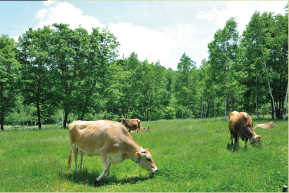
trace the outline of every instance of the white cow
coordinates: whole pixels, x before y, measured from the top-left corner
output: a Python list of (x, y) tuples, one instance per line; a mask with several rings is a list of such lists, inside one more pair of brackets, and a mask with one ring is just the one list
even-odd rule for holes
[(117, 122), (105, 120), (98, 121), (73, 121), (69, 126), (69, 132), (71, 145), (70, 154), (68, 160), (68, 166), (67, 170), (71, 166), (72, 154), (74, 154), (75, 170), (76, 174), (78, 172), (77, 167), (77, 154), (79, 153), (81, 156), (81, 167), (83, 170), (83, 155), (87, 155), (91, 156), (96, 155), (101, 156), (103, 165), (103, 171), (100, 176), (95, 179), (94, 184), (98, 183), (104, 176), (104, 174), (107, 179), (109, 176), (109, 168), (111, 164), (117, 164), (122, 162), (126, 159), (130, 159), (146, 170), (151, 171), (154, 173), (158, 171), (158, 169), (155, 164), (150, 153), (148, 148), (143, 149), (131, 136), (126, 128), (121, 124)]

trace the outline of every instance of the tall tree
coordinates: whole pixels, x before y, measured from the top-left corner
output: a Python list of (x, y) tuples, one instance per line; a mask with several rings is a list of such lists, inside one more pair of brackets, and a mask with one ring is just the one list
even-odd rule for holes
[(58, 93), (60, 93), (62, 101), (61, 106), (64, 111), (64, 116), (63, 127), (66, 127), (67, 118), (69, 113), (76, 109), (81, 110), (81, 118), (83, 118), (84, 113), (88, 111), (88, 107), (92, 99), (92, 93), (95, 92), (96, 85), (106, 74), (109, 65), (111, 65), (113, 59), (116, 55), (115, 49), (119, 45), (114, 36), (105, 27), (101, 33), (98, 28), (93, 28), (92, 34), (88, 35), (87, 31), (80, 27), (74, 30), (70, 29), (68, 24), (53, 24), (52, 26), (55, 28), (52, 39), (51, 55), (50, 55), (52, 63), (51, 68), (55, 74), (55, 78), (59, 81)]
[(80, 35), (81, 41), (80, 45), (82, 46), (79, 50), (79, 61), (84, 64), (79, 67), (83, 69), (81, 71), (86, 73), (80, 73), (79, 76), (80, 80), (77, 83), (81, 89), (80, 90), (79, 95), (81, 95), (82, 100), (80, 100), (77, 106), (81, 113), (80, 120), (82, 120), (85, 113), (89, 111), (89, 107), (92, 101), (93, 93), (97, 91), (97, 85), (104, 85), (110, 83), (104, 83), (110, 79), (105, 78), (111, 76), (109, 73), (111, 69), (110, 66), (113, 61), (117, 55), (117, 48), (120, 44), (116, 41), (116, 37), (112, 34), (111, 34), (107, 28), (103, 28), (101, 32), (98, 28), (94, 28), (90, 36), (84, 28), (79, 28), (75, 30)]
[(21, 82), (20, 63), (16, 60), (16, 56), (17, 52), (16, 45), (14, 41), (14, 39), (10, 38), (6, 35), (1, 35), (0, 40), (0, 112), (1, 126), (1, 130), (4, 130), (4, 115), (9, 112), (13, 110), (12, 109), (15, 105), (15, 101), (16, 95), (20, 93), (19, 88), (20, 90)]
[(188, 107), (190, 120), (191, 119), (192, 121), (191, 110), (191, 105), (194, 104), (195, 100), (196, 90), (196, 78), (194, 77), (197, 77), (195, 73), (196, 73), (196, 62), (194, 61), (184, 53), (181, 57), (180, 62), (179, 62), (177, 67), (179, 72), (175, 86), (176, 95), (180, 104), (181, 104), (183, 108), (184, 106)]
[[(241, 79), (244, 79), (241, 83), (246, 85), (248, 90), (253, 89), (255, 93), (256, 111), (258, 115), (258, 101), (262, 102), (266, 100), (267, 92), (270, 95), (272, 108), (272, 118), (282, 118), (282, 109), (284, 109), (284, 98), (286, 94), (288, 75), (288, 17), (280, 15), (275, 16), (271, 13), (264, 12), (262, 15), (260, 12), (255, 12), (252, 16), (250, 21), (243, 33), (241, 44), (243, 54), (243, 67), (238, 71), (245, 75), (242, 71), (246, 72), (250, 75)], [(262, 101), (258, 100), (260, 97), (257, 98), (257, 94), (261, 96)], [(255, 81), (255, 85), (251, 83)], [(247, 70), (243, 69), (247, 67)]]
[(22, 64), (23, 86), (21, 90), (24, 97), (24, 104), (28, 105), (30, 104), (34, 104), (37, 110), (38, 124), (39, 129), (41, 129), (41, 116), (53, 113), (52, 112), (54, 107), (57, 107), (57, 99), (55, 89), (55, 84), (53, 76), (49, 67), (50, 62), (49, 58), (49, 54), (51, 47), (49, 43), (51, 38), (52, 33), (52, 29), (48, 26), (44, 26), (44, 29), (38, 28), (37, 30), (33, 30), (30, 27), (19, 39), (19, 48), (21, 52), (19, 59)]
[(211, 61), (212, 68), (213, 68), (219, 78), (217, 79), (222, 80), (222, 82), (224, 93), (224, 97), (225, 117), (225, 121), (227, 121), (227, 80), (228, 82), (227, 76), (227, 72), (230, 64), (237, 54), (236, 53), (238, 46), (238, 40), (237, 23), (234, 18), (230, 18), (226, 23), (225, 27), (221, 30), (221, 29), (216, 32), (214, 36), (214, 40), (208, 45), (210, 56), (209, 54), (209, 58)]

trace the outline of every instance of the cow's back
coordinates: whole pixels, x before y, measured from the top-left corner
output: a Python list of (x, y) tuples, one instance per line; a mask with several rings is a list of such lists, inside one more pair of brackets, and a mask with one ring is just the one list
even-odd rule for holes
[(99, 155), (99, 150), (105, 146), (109, 146), (113, 147), (119, 143), (127, 138), (131, 138), (131, 137), (127, 130), (121, 124), (117, 122), (104, 120), (98, 121), (86, 121), (73, 123), (69, 125), (69, 130), (71, 145), (75, 145), (85, 153), (92, 155)]

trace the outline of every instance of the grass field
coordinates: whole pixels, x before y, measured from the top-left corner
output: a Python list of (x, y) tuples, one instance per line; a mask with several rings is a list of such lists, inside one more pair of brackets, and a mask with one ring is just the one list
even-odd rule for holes
[[(228, 127), (228, 123), (221, 118), (210, 118), (206, 119), (182, 120), (164, 120), (152, 122), (141, 122), (141, 126), (149, 126), (151, 130), (130, 134), (143, 148), (149, 148), (153, 158), (159, 170), (157, 174), (153, 175), (149, 172), (141, 168), (135, 163), (129, 160), (117, 165), (112, 165), (110, 169), (110, 178), (102, 180), (98, 186), (94, 187), (93, 182), (101, 173), (103, 169), (100, 157), (84, 156), (84, 170), (75, 175), (74, 170), (74, 161), (70, 170), (66, 170), (70, 146), (69, 137), (67, 129), (46, 126), (41, 131), (36, 128), (16, 129), (7, 127), (5, 131), (0, 132), (0, 191), (9, 192), (30, 192), (60, 192), (65, 191), (70, 192), (85, 191), (120, 192), (224, 192), (278, 192), (282, 191), (283, 185), (288, 185), (288, 121), (275, 121), (277, 125), (272, 129), (263, 129), (259, 128), (255, 130), (258, 135), (262, 135), (261, 143), (255, 146), (248, 144), (245, 150), (244, 142), (240, 140), (239, 148), (232, 149)], [(272, 120), (256, 120), (252, 117), (254, 124), (268, 122)]]

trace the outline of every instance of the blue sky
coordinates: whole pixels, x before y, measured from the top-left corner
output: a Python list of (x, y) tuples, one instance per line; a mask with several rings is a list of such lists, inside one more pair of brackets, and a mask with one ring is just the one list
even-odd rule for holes
[(157, 62), (159, 59), (161, 65), (167, 68), (177, 69), (177, 65), (184, 51), (199, 67), (203, 59), (208, 58), (208, 51), (207, 46), (213, 39), (214, 33), (219, 29), (223, 28), (227, 20), (231, 17), (236, 17), (240, 34), (244, 30), (252, 15), (255, 11), (266, 12), (273, 12), (284, 15), (287, 1), (45, 1), (0, 1), (0, 34), (6, 34), (17, 40), (28, 28), (36, 29), (54, 23), (68, 23), (72, 29), (77, 28), (79, 24), (90, 32), (93, 27), (102, 27), (107, 26), (110, 30), (118, 39), (120, 43), (119, 52), (119, 59), (123, 56), (128, 57), (133, 51), (137, 54), (140, 61), (147, 59), (150, 62)]

